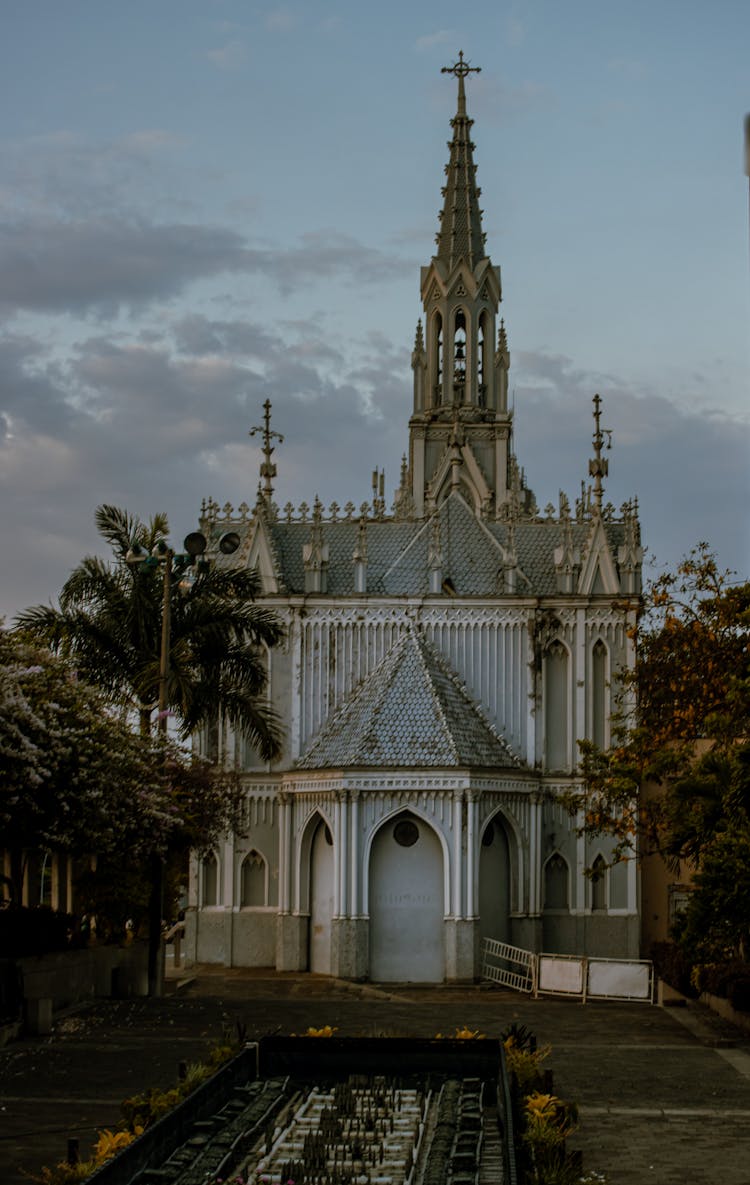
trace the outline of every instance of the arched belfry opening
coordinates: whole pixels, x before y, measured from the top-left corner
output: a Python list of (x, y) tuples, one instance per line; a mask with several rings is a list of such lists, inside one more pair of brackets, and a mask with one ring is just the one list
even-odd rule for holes
[(487, 342), (488, 338), (487, 331), (487, 313), (483, 312), (480, 317), (477, 334), (477, 405), (483, 409), (487, 407), (487, 393), (486, 376), (489, 370), (487, 351)]
[(467, 332), (466, 317), (463, 309), (459, 308), (455, 311), (453, 329), (453, 404), (462, 404), (466, 398), (467, 352)]

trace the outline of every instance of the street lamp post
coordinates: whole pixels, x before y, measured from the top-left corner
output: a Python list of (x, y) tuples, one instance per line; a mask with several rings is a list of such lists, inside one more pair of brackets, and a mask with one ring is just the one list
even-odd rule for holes
[[(126, 563), (132, 567), (142, 564), (149, 567), (160, 565), (162, 573), (161, 635), (160, 639), (157, 730), (164, 745), (168, 730), (171, 635), (171, 602), (174, 573), (183, 573), (196, 563), (207, 563), (203, 558), (208, 542), (202, 532), (191, 532), (184, 540), (184, 553), (176, 553), (166, 542), (160, 541), (148, 555), (135, 541), (126, 554)], [(162, 943), (162, 930), (164, 897), (165, 863), (162, 855), (155, 851), (150, 858), (150, 885), (148, 915), (148, 996), (163, 995), (164, 963)], [(218, 550), (225, 555), (232, 554), (239, 547), (240, 537), (234, 532), (225, 532), (218, 541)]]

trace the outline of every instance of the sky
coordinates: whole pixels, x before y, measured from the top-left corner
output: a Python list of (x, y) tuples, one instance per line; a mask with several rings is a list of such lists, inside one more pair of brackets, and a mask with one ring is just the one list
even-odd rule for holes
[(275, 453), (277, 503), (365, 501), (374, 467), (383, 467), (390, 499), (407, 445), (412, 398), (411, 350), (420, 313), (419, 270), (432, 258), (456, 79), (440, 73), (463, 53), (482, 72), (466, 82), (489, 255), (502, 268), (504, 317), (510, 346), (516, 453), (540, 506), (579, 494), (592, 452), (592, 398), (599, 392), (612, 438), (606, 496), (616, 505), (637, 494), (650, 573), (675, 563), (702, 539), (742, 578), (750, 577), (750, 406), (750, 254), (741, 126), (750, 105), (750, 5), (745, 1), (615, 0), (477, 0), (473, 3), (313, 0), (275, 4), (243, 0), (1, 0), (0, 139), (0, 617), (55, 598), (70, 571), (84, 555), (104, 550), (93, 525), (96, 506), (111, 503), (144, 517), (166, 510), (176, 544), (197, 525), (202, 498), (253, 504), (258, 481), (262, 403), (271, 398), (274, 428), (285, 436)]

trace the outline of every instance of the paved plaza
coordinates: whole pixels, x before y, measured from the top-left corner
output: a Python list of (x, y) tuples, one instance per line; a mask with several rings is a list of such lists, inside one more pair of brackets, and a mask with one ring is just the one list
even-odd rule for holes
[(512, 1020), (527, 1025), (553, 1047), (548, 1064), (553, 1071), (555, 1092), (580, 1104), (580, 1128), (569, 1144), (584, 1151), (584, 1167), (604, 1171), (613, 1185), (750, 1185), (750, 1039), (698, 1005), (669, 1009), (633, 1004), (535, 1000), (488, 987), (399, 988), (349, 984), (322, 977), (203, 968), (180, 991), (158, 1000), (100, 1001), (59, 1018), (50, 1037), (18, 1040), (0, 1050), (0, 1182), (4, 1185), (28, 1185), (29, 1174), (64, 1157), (68, 1136), (77, 1136), (85, 1152), (98, 1129), (117, 1125), (121, 1099), (148, 1087), (173, 1085), (179, 1061), (198, 1060), (219, 1041), (224, 1027), (246, 1026), (248, 1040), (271, 1032), (300, 1033), (310, 1026), (336, 1025), (341, 1036), (433, 1036), (466, 1025), (497, 1037)]

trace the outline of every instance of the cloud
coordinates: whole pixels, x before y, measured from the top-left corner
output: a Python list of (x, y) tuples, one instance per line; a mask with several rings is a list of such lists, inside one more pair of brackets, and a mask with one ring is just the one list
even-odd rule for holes
[(613, 433), (605, 495), (616, 506), (636, 495), (640, 501), (644, 544), (657, 561), (673, 566), (698, 540), (707, 539), (725, 565), (748, 569), (750, 538), (743, 510), (750, 498), (750, 477), (746, 460), (750, 452), (750, 423), (746, 417), (682, 407), (655, 391), (635, 390), (616, 375), (588, 371), (564, 356), (522, 351), (514, 355), (516, 451), (541, 506), (556, 499), (559, 487), (576, 497), (582, 481), (588, 482), (588, 458), (593, 455), (593, 395), (598, 392), (603, 397), (602, 422)]
[(265, 20), (265, 25), (268, 30), (274, 32), (287, 32), (295, 26), (296, 22), (296, 17), (287, 6), (282, 6), (271, 10), (267, 14)]
[(517, 46), (523, 43), (525, 39), (525, 27), (522, 21), (516, 16), (512, 14), (506, 18), (506, 39), (508, 44), (512, 46)]
[(229, 230), (196, 225), (153, 225), (141, 219), (112, 216), (77, 222), (37, 218), (18, 224), (0, 223), (0, 308), (45, 311), (95, 311), (112, 314), (123, 306), (131, 307), (176, 294), (198, 278), (249, 266), (240, 235)]
[(513, 87), (484, 72), (472, 81), (471, 96), (471, 113), (481, 118), (483, 126), (501, 126), (528, 113), (548, 109), (554, 105), (555, 97), (548, 85), (528, 78)]
[(21, 309), (50, 312), (93, 312), (112, 315), (122, 308), (132, 308), (180, 294), (189, 283), (225, 272), (241, 272), (264, 275), (273, 280), (282, 293), (288, 293), (301, 283), (338, 275), (353, 283), (378, 283), (404, 273), (404, 262), (337, 232), (311, 232), (302, 236), (298, 245), (283, 249), (248, 247), (242, 236), (228, 229), (195, 224), (156, 225), (138, 217), (101, 217), (83, 222), (36, 217), (22, 222), (0, 224), (0, 309), (8, 313)]
[(166, 154), (182, 146), (183, 140), (168, 129), (155, 127), (136, 129), (119, 137), (98, 141), (67, 129), (4, 144), (4, 187), (0, 189), (0, 213), (10, 221), (24, 222), (38, 216), (79, 220), (89, 217), (100, 218), (102, 210), (121, 211), (144, 200), (151, 203), (151, 191), (159, 174), (154, 165), (163, 165)]
[(423, 52), (431, 49), (437, 46), (448, 44), (453, 45), (457, 36), (453, 30), (442, 29), (431, 33), (422, 35), (418, 37), (415, 44), (418, 51)]
[(232, 40), (222, 46), (207, 51), (206, 56), (211, 63), (222, 71), (231, 71), (239, 69), (245, 62), (247, 55), (245, 46), (241, 41)]
[[(321, 499), (358, 505), (370, 495), (369, 473), (376, 465), (385, 467), (388, 500), (398, 482), (401, 455), (407, 448), (412, 386), (408, 350), (382, 333), (370, 332), (343, 345), (331, 336), (325, 316), (284, 322), (212, 318), (198, 313), (164, 320), (160, 333), (151, 336), (102, 333), (83, 338), (60, 359), (38, 342), (19, 334), (0, 336), (0, 496), (14, 511), (0, 520), (0, 549), (14, 560), (4, 571), (0, 611), (10, 615), (29, 602), (53, 597), (77, 559), (99, 546), (93, 528), (93, 508), (106, 500), (144, 516), (166, 509), (177, 539), (196, 526), (201, 497), (211, 495), (221, 504), (254, 501), (262, 452), (248, 430), (262, 422), (262, 403), (271, 398), (274, 429), (285, 435), (274, 456), (278, 466), (275, 496), (280, 505)], [(707, 538), (725, 564), (741, 568), (744, 510), (750, 494), (746, 458), (750, 445), (750, 426), (742, 418), (683, 409), (655, 392), (636, 391), (616, 375), (590, 371), (572, 358), (540, 351), (514, 352), (515, 450), (542, 507), (563, 489), (574, 500), (587, 478), (593, 431), (592, 396), (598, 390), (604, 399), (602, 423), (614, 432), (605, 497), (616, 505), (635, 495), (639, 496), (645, 546), (662, 562), (675, 563), (698, 539)]]

